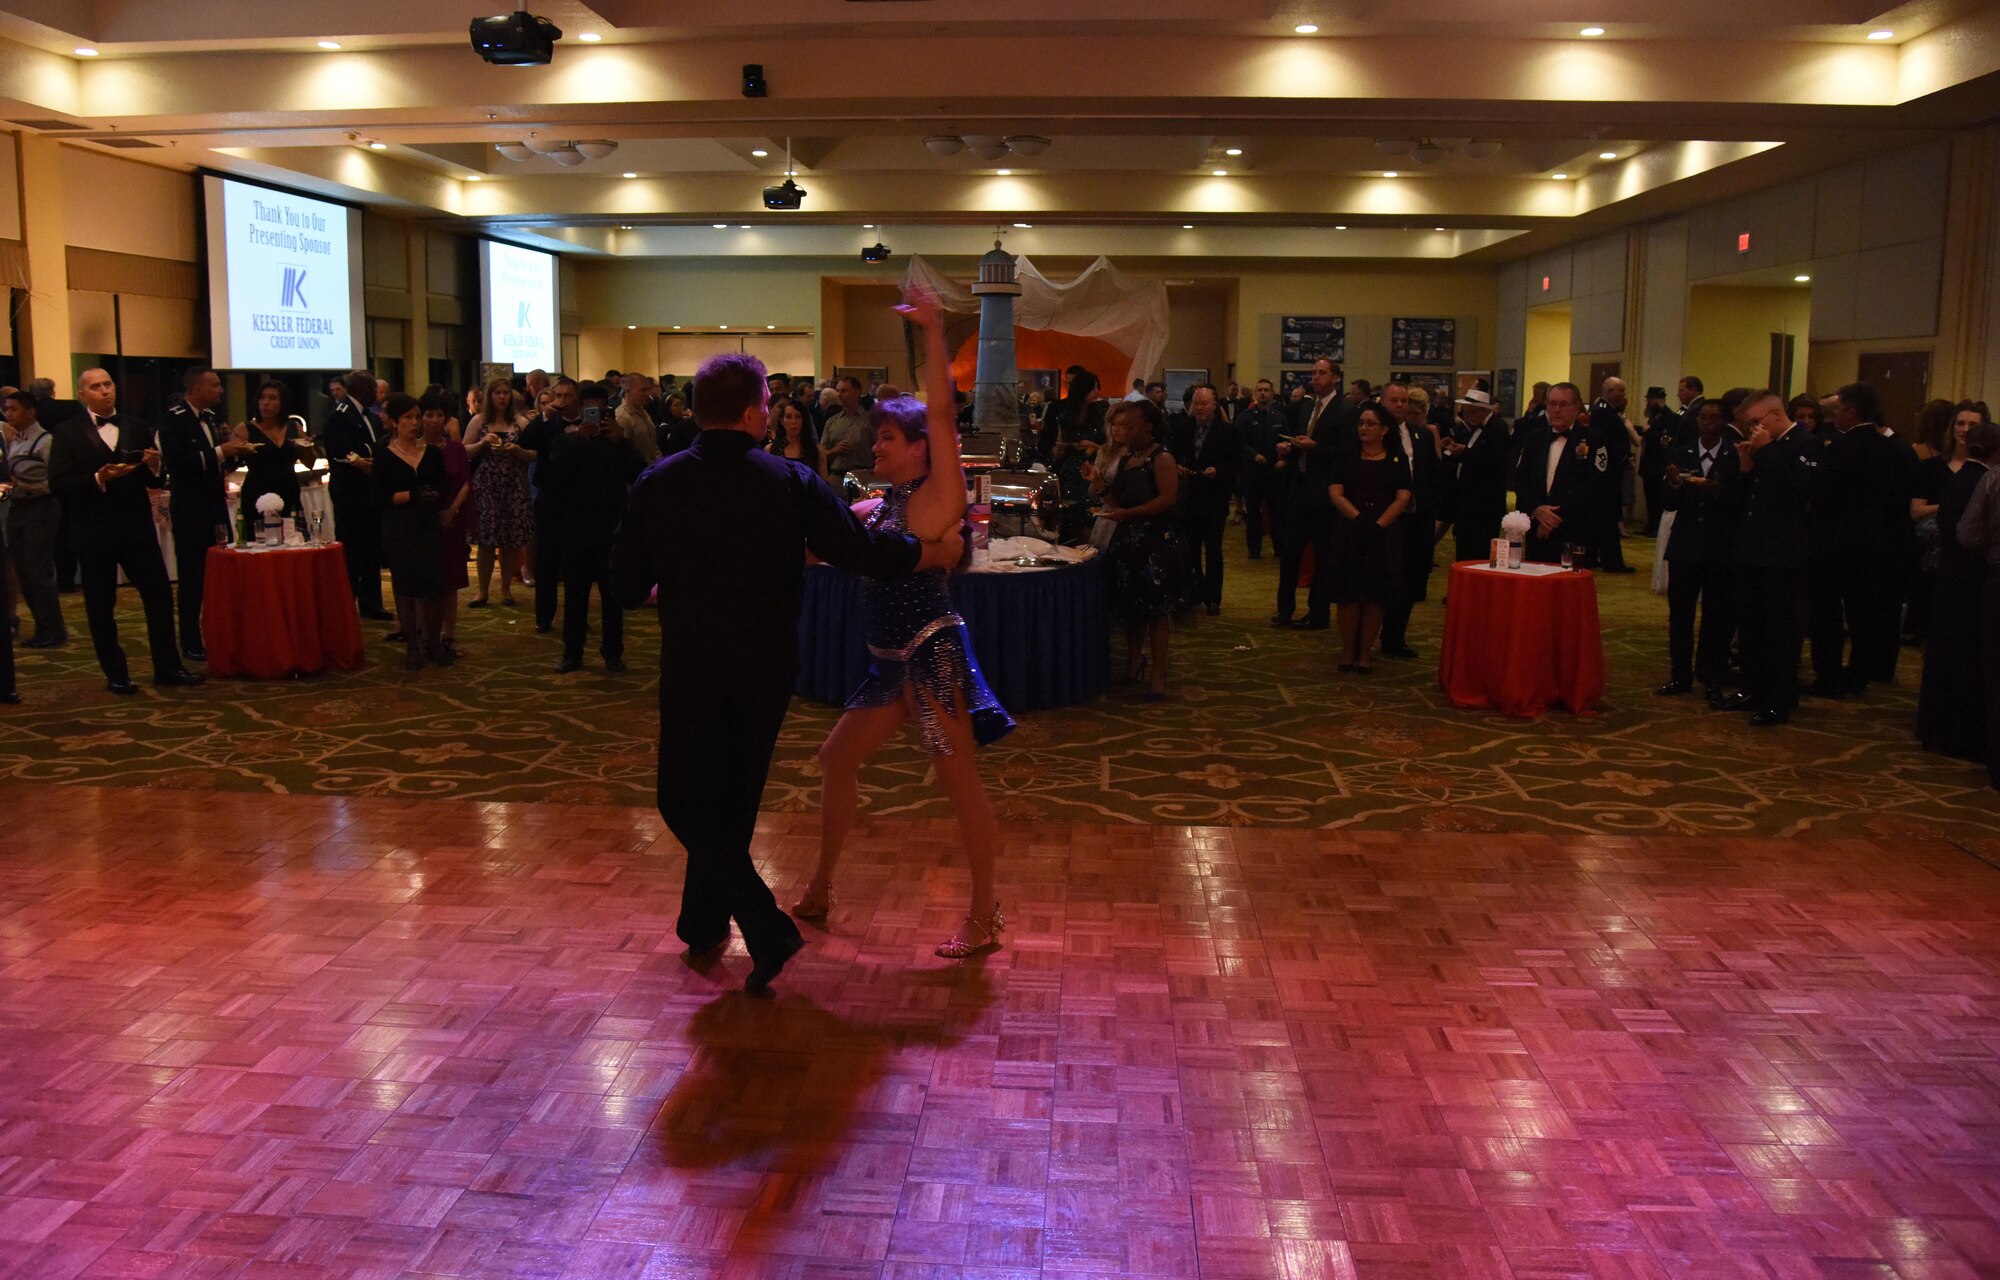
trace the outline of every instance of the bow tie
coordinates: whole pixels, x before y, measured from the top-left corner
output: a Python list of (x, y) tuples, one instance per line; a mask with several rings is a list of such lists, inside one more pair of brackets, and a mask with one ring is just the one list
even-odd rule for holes
[(118, 414), (97, 417), (94, 424), (99, 427), (108, 425), (115, 426), (120, 425), (120, 418)]

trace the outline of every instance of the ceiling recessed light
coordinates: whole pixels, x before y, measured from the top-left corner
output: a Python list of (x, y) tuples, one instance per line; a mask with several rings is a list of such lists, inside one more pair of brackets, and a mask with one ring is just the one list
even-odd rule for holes
[(747, 224), (741, 224), (737, 229), (746, 231), (752, 229), (751, 225)]
[(767, 330), (775, 330), (776, 326), (771, 324), (767, 324), (766, 327)]
[(727, 229), (728, 224), (712, 224), (713, 229)]
[(1346, 225), (1340, 224), (1333, 227), (1337, 231), (1344, 231), (1348, 229)]
[(1618, 153), (1614, 151), (1600, 152), (1598, 158), (1602, 160), (1610, 161), (1618, 158)]
[(677, 324), (670, 327), (675, 330), (681, 330), (682, 326)]
[(726, 330), (730, 327), (725, 324), (717, 326), (719, 330)]
[(1873, 41), (1879, 41), (1893, 39), (1895, 34), (1892, 30), (1884, 29), (1877, 29), (1868, 33), (1867, 38)]
[(995, 170), (998, 176), (1012, 176), (1012, 170), (1005, 168)]
[(1400, 176), (1398, 171), (1385, 171), (1383, 176), (1392, 179), (1397, 178)]
[(1318, 29), (1317, 25), (1312, 23), (1302, 23), (1295, 26), (1295, 33), (1303, 35), (1309, 35), (1317, 33)]
[(1565, 180), (1570, 176), (1565, 172), (1558, 172), (1551, 175), (1552, 179), (1559, 180)]
[(875, 229), (875, 224), (863, 224), (863, 229), (871, 230)]
[(339, 50), (343, 47), (340, 42), (332, 40), (321, 40), (317, 42), (317, 47), (323, 50)]
[(473, 174), (466, 176), (464, 180), (470, 182), (478, 182), (483, 181), (483, 175)]
[(1812, 277), (1810, 274), (1798, 274), (1793, 277), (1795, 283), (1806, 283), (1811, 281)]
[(1440, 226), (1434, 228), (1434, 231), (1439, 232), (1444, 232), (1447, 228)]
[(1014, 222), (1013, 227), (1021, 229), (1031, 229), (1031, 224), (1023, 222)]
[(74, 49), (74, 54), (79, 57), (89, 58), (99, 56), (99, 50), (89, 47), (78, 47)]
[(636, 330), (637, 326), (635, 325), (628, 325), (627, 327), (628, 331)]
[(623, 178), (628, 180), (635, 179), (639, 176), (636, 172), (627, 171), (621, 174)]
[(1182, 229), (1186, 230), (1190, 230), (1194, 229), (1194, 224), (1183, 224)]
[(1238, 157), (1244, 154), (1242, 148), (1226, 148), (1225, 155), (1231, 157)]
[(387, 144), (379, 141), (372, 141), (368, 143), (369, 149), (379, 151), (387, 149)]
[(621, 224), (619, 229), (622, 231), (629, 231), (633, 230), (632, 224)]
[(1605, 35), (1605, 28), (1601, 26), (1588, 26), (1581, 29), (1580, 35), (1586, 37), (1599, 37)]
[(750, 153), (752, 157), (759, 158), (766, 158), (769, 154), (768, 150), (759, 148), (760, 149), (753, 149)]
[(1216, 169), (1212, 171), (1212, 176), (1219, 177), (1224, 177), (1228, 176), (1228, 171), (1224, 169)]
[(581, 42), (588, 43), (594, 43), (599, 42), (602, 38), (601, 34), (596, 32), (584, 32), (577, 37)]

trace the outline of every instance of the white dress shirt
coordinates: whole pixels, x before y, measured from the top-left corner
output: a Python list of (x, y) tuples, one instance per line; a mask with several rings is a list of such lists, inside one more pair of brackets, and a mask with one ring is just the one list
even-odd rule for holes
[(1547, 458), (1545, 485), (1545, 491), (1552, 489), (1564, 450), (1569, 447), (1568, 433), (1554, 433)]

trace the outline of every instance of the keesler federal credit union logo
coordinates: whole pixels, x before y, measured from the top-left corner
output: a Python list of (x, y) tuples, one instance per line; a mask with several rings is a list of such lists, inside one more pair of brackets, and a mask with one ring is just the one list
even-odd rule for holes
[(517, 329), (524, 332), (531, 328), (533, 320), (533, 304), (528, 301), (522, 301), (518, 303), (517, 320)]
[(300, 266), (288, 265), (283, 268), (281, 291), (281, 307), (296, 309), (304, 309), (310, 307), (304, 292), (308, 270)]

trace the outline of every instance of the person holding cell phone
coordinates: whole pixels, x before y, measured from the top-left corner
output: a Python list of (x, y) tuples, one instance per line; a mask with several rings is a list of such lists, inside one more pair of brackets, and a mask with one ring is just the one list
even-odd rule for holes
[(165, 487), (163, 459), (150, 425), (124, 419), (118, 414), (116, 385), (107, 370), (86, 369), (78, 382), (84, 412), (58, 428), (50, 452), (49, 483), (70, 519), (71, 536), (81, 565), (88, 631), (110, 693), (136, 695), (114, 616), (119, 571), (139, 594), (144, 607), (155, 685), (201, 685), (205, 678), (186, 669), (176, 644), (174, 600), (155, 526), (151, 491)]

